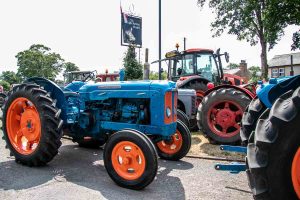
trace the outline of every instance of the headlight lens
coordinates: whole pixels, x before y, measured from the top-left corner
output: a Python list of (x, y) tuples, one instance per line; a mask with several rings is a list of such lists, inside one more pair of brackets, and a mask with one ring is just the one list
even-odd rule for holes
[(166, 112), (166, 116), (169, 118), (171, 115), (171, 109), (168, 107), (167, 106)]

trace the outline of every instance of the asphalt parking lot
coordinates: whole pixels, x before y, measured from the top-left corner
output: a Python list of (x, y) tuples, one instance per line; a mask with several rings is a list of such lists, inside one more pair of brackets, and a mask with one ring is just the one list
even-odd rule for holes
[(4, 148), (4, 141), (0, 140), (0, 199), (6, 200), (11, 199), (33, 200), (50, 199), (137, 199), (170, 199), (174, 200), (193, 199), (252, 199), (244, 172), (237, 175), (224, 172), (216, 172), (213, 167), (216, 161), (186, 158), (178, 162), (159, 160), (159, 168), (158, 173), (153, 183), (143, 190), (139, 191), (128, 190), (115, 185), (106, 172), (102, 158), (103, 150), (93, 150), (80, 148), (75, 144), (67, 140), (63, 140), (63, 145), (60, 149), (59, 154), (47, 166), (38, 168), (23, 166), (14, 162), (14, 158), (9, 156), (9, 151)]

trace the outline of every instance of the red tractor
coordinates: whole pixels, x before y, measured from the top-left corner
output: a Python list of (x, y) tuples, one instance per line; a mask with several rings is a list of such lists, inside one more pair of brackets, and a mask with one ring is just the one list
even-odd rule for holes
[(227, 52), (221, 54), (219, 48), (215, 53), (213, 50), (196, 48), (197, 49), (189, 49), (182, 52), (177, 51), (177, 50), (166, 53), (165, 59), (161, 60), (162, 61), (166, 61), (168, 65), (168, 79), (177, 82), (178, 88), (195, 89), (197, 94), (197, 104), (198, 108), (197, 119), (198, 127), (213, 141), (219, 143), (234, 143), (240, 140), (239, 132), (242, 115), (247, 106), (255, 96), (255, 86), (250, 84), (242, 85), (237, 86), (227, 79), (225, 79), (222, 67), (221, 57), (224, 56), (227, 62), (229, 61), (229, 56)]

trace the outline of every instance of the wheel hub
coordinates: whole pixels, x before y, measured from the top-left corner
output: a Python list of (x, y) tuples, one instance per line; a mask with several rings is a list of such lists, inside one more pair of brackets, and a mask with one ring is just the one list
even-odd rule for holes
[(241, 120), (242, 114), (242, 110), (240, 106), (233, 102), (229, 101), (225, 101), (223, 102), (219, 102), (212, 106), (209, 110), (207, 120), (208, 120), (208, 124), (211, 130), (217, 135), (223, 137), (232, 137), (237, 134), (239, 133), (240, 127), (239, 121)]
[(132, 142), (127, 141), (123, 141), (116, 144), (117, 145), (113, 148), (112, 155), (112, 163), (113, 167), (117, 173), (118, 175), (127, 180), (135, 180), (142, 176), (145, 170), (146, 166), (144, 154), (140, 148), (135, 144)]
[(292, 181), (294, 189), (294, 190), (296, 193), (299, 199), (300, 199), (300, 169), (299, 171), (300, 167), (300, 148), (299, 148), (296, 153), (293, 160), (291, 173), (292, 177)]
[(223, 127), (228, 127), (232, 126), (236, 123), (235, 120), (235, 116), (233, 112), (228, 109), (223, 109), (219, 111), (216, 116), (216, 120), (217, 124), (219, 124)]
[(9, 107), (7, 113), (7, 119), (6, 124), (8, 137), (12, 146), (13, 146), (15, 150), (24, 155), (28, 155), (34, 152), (36, 148), (39, 143), (41, 136), (41, 123), (38, 111), (31, 101), (23, 97), (19, 97), (12, 102)]

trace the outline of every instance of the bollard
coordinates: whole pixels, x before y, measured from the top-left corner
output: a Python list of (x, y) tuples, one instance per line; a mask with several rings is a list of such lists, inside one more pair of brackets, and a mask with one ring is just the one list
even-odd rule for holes
[(146, 48), (145, 53), (145, 60), (144, 67), (143, 76), (143, 80), (149, 80), (150, 66), (149, 62), (148, 64), (148, 58), (149, 50), (150, 49)]

